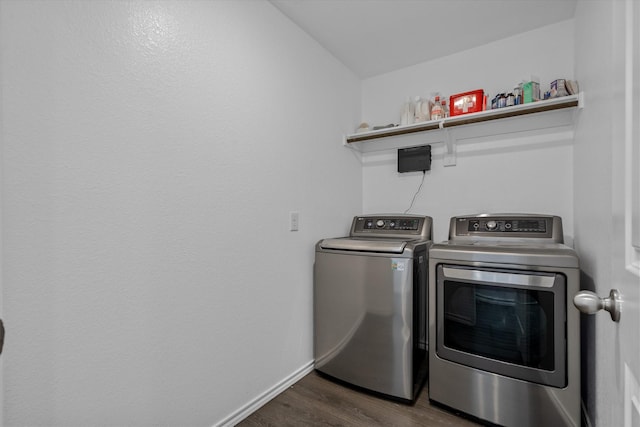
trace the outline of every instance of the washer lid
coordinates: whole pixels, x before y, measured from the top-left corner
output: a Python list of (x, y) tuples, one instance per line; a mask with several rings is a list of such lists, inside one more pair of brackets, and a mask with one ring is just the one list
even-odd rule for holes
[(365, 239), (343, 238), (331, 238), (322, 240), (319, 244), (320, 248), (325, 249), (368, 252), (397, 253), (403, 253), (408, 241), (403, 241), (380, 239)]

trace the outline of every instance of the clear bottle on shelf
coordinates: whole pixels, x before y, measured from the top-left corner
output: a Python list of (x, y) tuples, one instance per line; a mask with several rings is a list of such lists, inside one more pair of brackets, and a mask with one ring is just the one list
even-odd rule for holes
[(435, 96), (434, 103), (431, 110), (431, 120), (438, 120), (443, 118), (443, 111), (441, 102), (439, 96)]

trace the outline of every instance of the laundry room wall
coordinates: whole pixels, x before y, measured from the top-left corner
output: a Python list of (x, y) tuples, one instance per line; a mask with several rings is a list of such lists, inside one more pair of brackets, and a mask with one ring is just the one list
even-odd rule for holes
[[(450, 216), (488, 212), (526, 212), (554, 214), (562, 217), (568, 244), (573, 238), (573, 219), (572, 136), (567, 133), (553, 136), (529, 134), (524, 137), (503, 137), (499, 139), (465, 140), (458, 145), (456, 166), (443, 166), (444, 144), (432, 145), (433, 162), (410, 212), (434, 217), (434, 240), (446, 240)], [(427, 97), (437, 92), (444, 96), (483, 88), (492, 98), (497, 93), (509, 91), (521, 81), (536, 75), (541, 81), (541, 90), (547, 90), (550, 82), (558, 78), (574, 79), (574, 21), (568, 20), (452, 55), (368, 79), (363, 82), (363, 121), (373, 125), (399, 123), (402, 104), (409, 97), (420, 96)], [(367, 213), (386, 212), (403, 212), (409, 208), (422, 180), (422, 172), (397, 174), (396, 149), (363, 154), (363, 211)]]
[[(2, 302), (7, 335), (4, 354), (4, 426), (168, 425), (216, 425), (295, 373), (310, 367), (312, 356), (312, 270), (315, 242), (322, 237), (346, 234), (351, 218), (362, 210), (360, 160), (340, 145), (341, 138), (360, 118), (360, 80), (266, 1), (24, 1), (2, 1), (0, 8), (0, 50), (2, 181)], [(300, 232), (289, 232), (289, 211), (300, 213)]]

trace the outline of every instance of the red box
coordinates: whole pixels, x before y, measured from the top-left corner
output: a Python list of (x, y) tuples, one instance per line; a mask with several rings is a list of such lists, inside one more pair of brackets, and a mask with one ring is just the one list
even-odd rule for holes
[(471, 91), (450, 96), (450, 102), (449, 106), (450, 110), (450, 116), (455, 116), (482, 111), (484, 110), (483, 105), (484, 91), (480, 88), (479, 90)]

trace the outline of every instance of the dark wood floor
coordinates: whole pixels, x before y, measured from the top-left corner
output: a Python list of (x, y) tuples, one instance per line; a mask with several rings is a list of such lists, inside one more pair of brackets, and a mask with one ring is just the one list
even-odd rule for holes
[(276, 426), (280, 427), (319, 426), (364, 426), (362, 427), (386, 426), (410, 427), (414, 426), (453, 427), (478, 426), (479, 425), (437, 406), (430, 404), (426, 387), (421, 392), (415, 404), (411, 405), (395, 402), (336, 383), (318, 374), (314, 371), (306, 376), (240, 423), (239, 427), (255, 427)]

